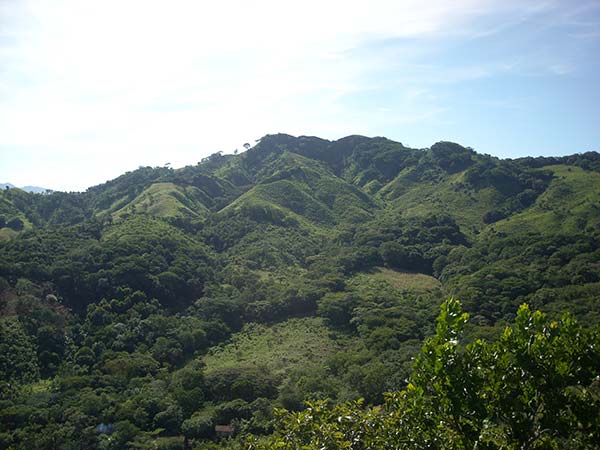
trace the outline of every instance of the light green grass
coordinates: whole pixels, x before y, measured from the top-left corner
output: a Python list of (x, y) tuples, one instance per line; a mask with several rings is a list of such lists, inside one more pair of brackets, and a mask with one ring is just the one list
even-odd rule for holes
[(12, 239), (16, 236), (17, 236), (18, 232), (10, 228), (6, 227), (0, 229), (0, 241), (7, 241)]
[(441, 289), (441, 283), (435, 278), (426, 274), (393, 270), (386, 268), (377, 268), (374, 272), (368, 275), (373, 279), (385, 281), (398, 290), (402, 290), (418, 292), (426, 292), (433, 291), (437, 289)]
[(375, 202), (356, 187), (337, 177), (320, 163), (290, 152), (284, 152), (264, 167), (261, 171), (262, 181), (223, 209), (222, 212), (239, 210), (243, 207), (258, 208), (258, 207), (269, 208), (289, 216), (305, 225), (310, 224), (320, 227), (328, 227), (343, 222), (364, 222), (372, 217), (371, 211), (379, 207)]
[(589, 172), (577, 167), (559, 165), (544, 167), (553, 172), (555, 177), (546, 191), (539, 197), (534, 205), (526, 210), (489, 226), (499, 232), (512, 233), (525, 233), (533, 231), (544, 234), (564, 233), (566, 234), (582, 232), (589, 227), (595, 227), (600, 225), (600, 174), (595, 172)]
[(313, 233), (317, 233), (322, 230), (325, 224), (316, 224), (304, 217), (288, 209), (269, 201), (262, 199), (254, 188), (239, 197), (216, 214), (223, 215), (234, 213), (243, 214), (251, 214), (251, 211), (259, 210), (264, 211), (264, 217), (272, 217), (274, 222), (287, 223), (297, 226)]
[(221, 369), (232, 368), (240, 366), (254, 366), (264, 368), (275, 374), (287, 374), (296, 369), (308, 367), (322, 367), (328, 358), (342, 349), (340, 345), (330, 337), (330, 332), (321, 318), (295, 318), (272, 326), (267, 326), (253, 323), (245, 325), (242, 331), (233, 335), (229, 344), (223, 346), (213, 347), (203, 360), (206, 365), (206, 372), (210, 373)]
[(31, 394), (37, 394), (46, 392), (50, 392), (52, 389), (52, 380), (40, 380), (35, 383), (28, 385), (28, 387), (31, 391), (30, 390)]
[(501, 197), (499, 193), (493, 188), (487, 188), (476, 191), (465, 188), (464, 177), (464, 172), (445, 177), (436, 182), (429, 181), (415, 182), (407, 178), (409, 174), (404, 170), (398, 176), (379, 191), (379, 195), (388, 202), (390, 209), (401, 211), (405, 217), (423, 216), (434, 213), (443, 213), (451, 215), (467, 236), (473, 237), (484, 225), (483, 218), (485, 213), (494, 208)]
[(142, 214), (160, 218), (185, 216), (192, 217), (196, 217), (205, 215), (207, 211), (206, 207), (194, 198), (193, 188), (187, 188), (181, 187), (169, 182), (163, 183), (154, 183), (147, 188), (132, 201), (113, 213), (113, 218), (117, 219), (125, 217), (132, 214)]

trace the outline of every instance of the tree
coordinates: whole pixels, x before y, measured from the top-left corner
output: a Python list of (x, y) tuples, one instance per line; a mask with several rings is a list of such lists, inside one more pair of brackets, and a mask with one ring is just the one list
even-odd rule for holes
[(24, 226), (24, 222), (20, 219), (19, 218), (15, 218), (6, 223), (6, 226), (16, 231), (20, 231), (23, 230)]
[(335, 293), (331, 292), (324, 295), (318, 302), (318, 314), (328, 320), (329, 324), (335, 327), (348, 327), (352, 318), (353, 309), (357, 306), (358, 302), (357, 299), (344, 292), (340, 293)]
[(189, 439), (204, 439), (211, 438), (214, 434), (214, 410), (210, 409), (204, 409), (195, 413), (188, 419), (183, 422), (182, 427), (182, 431), (185, 437)]
[(497, 342), (476, 341), (464, 347), (460, 346), (461, 333), (468, 317), (457, 300), (451, 299), (442, 304), (435, 335), (425, 341), (406, 390), (387, 394), (384, 408), (365, 408), (360, 401), (330, 406), (327, 400), (308, 404), (307, 410), (300, 412), (278, 411), (278, 430), (267, 444), (251, 437), (247, 440), (247, 449), (279, 448), (284, 449), (426, 449), (556, 449), (599, 448), (600, 410), (600, 329), (585, 330), (568, 313), (558, 321), (549, 320), (542, 312), (532, 312), (527, 305), (520, 306), (514, 325), (505, 329), (501, 338)]
[(193, 363), (178, 371), (174, 372), (169, 388), (174, 398), (178, 403), (182, 409), (185, 416), (189, 416), (201, 407), (205, 399), (205, 393), (206, 387), (201, 363)]
[(39, 378), (39, 366), (34, 343), (32, 338), (27, 334), (19, 321), (13, 318), (2, 318), (0, 321), (0, 398), (14, 391), (19, 384), (33, 382)]

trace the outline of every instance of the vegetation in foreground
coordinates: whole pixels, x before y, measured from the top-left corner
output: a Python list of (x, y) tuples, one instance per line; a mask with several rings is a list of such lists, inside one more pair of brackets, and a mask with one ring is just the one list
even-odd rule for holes
[(416, 361), (406, 390), (386, 394), (385, 404), (366, 408), (362, 400), (332, 405), (327, 400), (308, 403), (304, 412), (277, 411), (277, 431), (268, 439), (248, 438), (246, 444), (248, 449), (475, 449), (591, 449), (600, 447), (600, 328), (593, 331), (582, 329), (570, 315), (566, 314), (558, 321), (550, 320), (540, 311), (531, 312), (527, 305), (520, 306), (514, 325), (505, 328), (500, 338), (493, 342), (477, 340), (464, 347), (459, 343), (468, 315), (462, 312), (459, 302), (452, 299), (442, 304), (435, 335), (427, 339)]

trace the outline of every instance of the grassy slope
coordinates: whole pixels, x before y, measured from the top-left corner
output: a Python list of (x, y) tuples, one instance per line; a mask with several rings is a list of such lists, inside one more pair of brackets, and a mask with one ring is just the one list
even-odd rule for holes
[(497, 200), (502, 196), (492, 188), (488, 188), (477, 191), (467, 188), (464, 182), (464, 172), (442, 176), (438, 181), (414, 181), (409, 178), (410, 169), (401, 172), (398, 176), (379, 191), (378, 196), (386, 200), (390, 209), (401, 210), (405, 216), (421, 216), (431, 213), (443, 212), (451, 215), (464, 233), (471, 237), (484, 226), (483, 217), (485, 213), (493, 209)]
[(499, 232), (510, 233), (522, 233), (533, 231), (543, 234), (548, 234), (562, 233), (567, 234), (585, 231), (589, 227), (595, 228), (600, 226), (600, 173), (586, 171), (578, 167), (560, 165), (544, 167), (553, 172), (555, 177), (547, 190), (539, 197), (534, 205), (526, 210), (496, 223), (490, 226)]
[(370, 273), (359, 273), (349, 279), (346, 288), (359, 294), (361, 298), (379, 304), (407, 306), (433, 310), (437, 311), (438, 306), (446, 297), (446, 292), (440, 282), (434, 277), (420, 273), (414, 273), (398, 271), (385, 268), (378, 268)]
[(298, 216), (314, 224), (323, 225), (330, 225), (343, 221), (362, 221), (371, 217), (371, 211), (377, 208), (376, 203), (361, 191), (335, 175), (321, 163), (291, 152), (283, 152), (272, 160), (261, 172), (258, 176), (262, 181), (222, 210), (224, 212), (238, 210), (244, 205), (272, 207), (291, 215), (300, 221)]
[[(534, 280), (542, 278), (544, 273), (569, 273), (569, 265), (562, 266), (557, 262), (549, 261), (545, 272), (540, 272), (539, 261), (533, 260), (526, 254), (514, 249), (501, 249), (498, 258), (482, 267), (465, 266), (460, 275), (451, 277), (445, 284), (449, 292), (455, 293), (464, 301), (474, 298), (478, 308), (494, 308), (486, 298), (500, 294), (496, 286), (502, 285), (507, 290), (500, 292), (506, 299), (504, 307), (514, 311), (520, 302), (529, 302), (533, 307), (558, 315), (567, 309), (585, 323), (596, 323), (600, 314), (598, 303), (598, 283), (570, 284), (563, 287), (543, 284), (525, 296), (522, 292), (528, 289), (510, 290), (511, 283), (518, 287), (526, 279)], [(556, 165), (543, 167), (553, 172), (554, 177), (546, 191), (540, 195), (532, 206), (503, 220), (488, 225), (477, 238), (483, 243), (494, 243), (500, 235), (506, 238), (528, 239), (530, 235), (538, 239), (552, 239), (557, 236), (573, 236), (597, 233), (600, 229), (600, 173), (587, 171), (575, 166)], [(589, 255), (592, 259), (586, 264), (593, 270), (593, 255)], [(482, 293), (472, 290), (472, 286), (482, 289)], [(535, 281), (530, 281), (528, 286), (535, 286)]]
[(229, 251), (229, 256), (243, 255), (247, 258), (256, 260), (262, 268), (300, 263), (304, 257), (314, 253), (331, 234), (331, 230), (337, 223), (361, 222), (372, 217), (372, 212), (379, 208), (374, 201), (358, 189), (335, 175), (322, 163), (291, 152), (284, 151), (272, 155), (258, 174), (254, 174), (257, 184), (217, 213), (216, 218), (248, 218), (259, 223), (258, 227), (241, 237)]
[(207, 374), (220, 369), (242, 366), (254, 366), (263, 367), (278, 375), (285, 375), (297, 369), (309, 367), (323, 367), (327, 359), (342, 349), (339, 343), (331, 339), (329, 330), (320, 318), (294, 318), (272, 326), (268, 326), (251, 323), (246, 325), (242, 331), (233, 335), (230, 342), (226, 345), (212, 348), (209, 354), (203, 358)]
[(102, 242), (128, 242), (132, 243), (141, 242), (147, 242), (153, 245), (162, 244), (169, 245), (173, 248), (178, 246), (185, 249), (193, 245), (199, 245), (208, 249), (204, 244), (195, 242), (187, 235), (175, 227), (163, 221), (149, 217), (135, 216), (126, 220), (120, 221), (105, 229), (100, 240)]
[(435, 278), (426, 274), (392, 270), (387, 268), (378, 268), (377, 270), (367, 276), (375, 280), (384, 280), (394, 288), (401, 291), (416, 292), (432, 292), (442, 288), (441, 283)]
[(155, 217), (180, 217), (182, 216), (195, 217), (201, 216), (206, 214), (207, 208), (195, 198), (195, 188), (191, 187), (186, 188), (167, 182), (152, 184), (136, 197), (133, 201), (128, 203), (113, 213), (113, 218), (122, 218), (131, 213), (143, 214)]

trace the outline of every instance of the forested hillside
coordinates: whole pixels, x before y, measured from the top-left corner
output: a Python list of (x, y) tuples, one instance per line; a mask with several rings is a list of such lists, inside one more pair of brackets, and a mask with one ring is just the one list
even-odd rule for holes
[[(12, 188), (0, 191), (0, 449), (28, 449), (359, 448), (412, 448), (409, 443), (421, 440), (421, 448), (514, 448), (591, 448), (598, 442), (600, 287), (600, 154), (593, 152), (569, 156), (502, 160), (450, 142), (440, 142), (427, 149), (412, 149), (387, 139), (351, 136), (335, 141), (278, 134), (266, 136), (241, 155), (215, 154), (182, 169), (143, 167), (81, 193), (35, 194)], [(511, 391), (506, 378), (519, 385), (518, 372), (532, 376)], [(399, 423), (407, 424), (404, 434), (389, 435)], [(334, 407), (316, 401), (307, 411), (305, 401), (329, 400)], [(275, 407), (291, 411), (275, 419)], [(460, 299), (467, 318), (450, 296)], [(552, 374), (546, 390), (539, 385)], [(522, 408), (524, 417), (509, 416)]]

